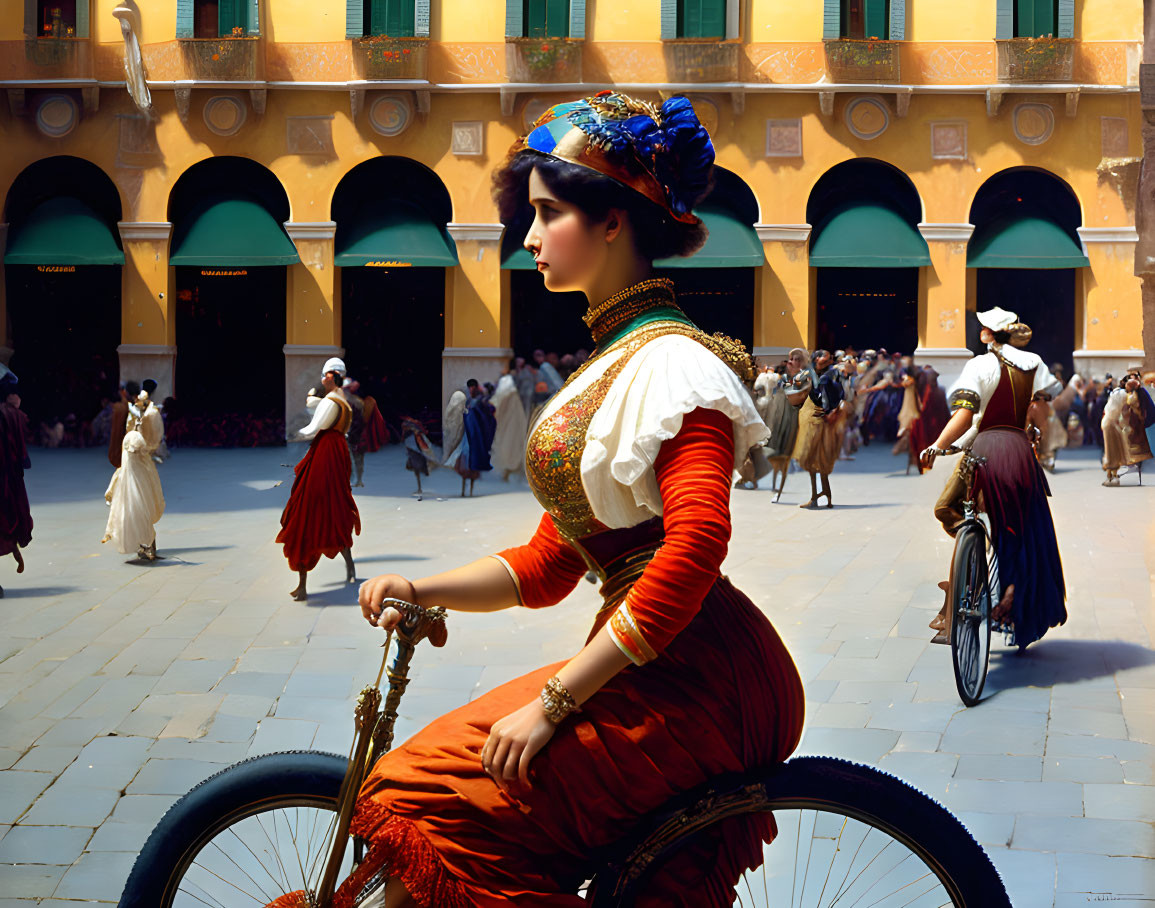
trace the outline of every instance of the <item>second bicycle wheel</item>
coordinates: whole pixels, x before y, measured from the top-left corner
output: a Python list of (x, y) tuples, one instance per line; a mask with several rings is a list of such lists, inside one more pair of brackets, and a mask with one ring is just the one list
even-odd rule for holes
[[(346, 757), (311, 751), (296, 751), (255, 757), (221, 771), (186, 794), (170, 809), (150, 835), (132, 869), (118, 908), (261, 908), (289, 893), (314, 890), (319, 882), (335, 827), (337, 798), (347, 765)], [(351, 849), (346, 850), (342, 878), (347, 874), (352, 861)]]
[(951, 639), (952, 660), (957, 691), (965, 706), (972, 707), (980, 701), (987, 674), (990, 646), (991, 593), (988, 576), (986, 535), (980, 527), (971, 524), (961, 528), (957, 534), (950, 589), (950, 605), (952, 610)]
[(778, 908), (1010, 908), (1010, 902), (994, 865), (962, 824), (949, 811), (909, 785), (874, 768), (825, 757), (801, 757), (758, 775), (720, 779), (679, 799), (677, 804), (653, 818), (628, 842), (620, 858), (598, 874), (592, 889), (596, 908), (627, 908), (645, 900), (647, 881), (664, 865), (676, 866), (681, 848), (712, 835), (719, 824), (741, 815), (773, 813), (778, 835), (764, 849), (762, 866), (742, 874), (733, 893), (710, 901), (702, 892), (688, 891), (678, 905), (706, 908), (731, 904)]

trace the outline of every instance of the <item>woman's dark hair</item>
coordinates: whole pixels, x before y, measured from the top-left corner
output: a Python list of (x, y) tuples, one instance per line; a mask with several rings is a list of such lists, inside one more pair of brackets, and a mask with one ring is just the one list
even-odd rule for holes
[(1006, 344), (1010, 343), (1012, 335), (1007, 331), (993, 331), (994, 341), (1000, 344)]
[(501, 221), (512, 231), (519, 231), (522, 238), (532, 222), (532, 212), (528, 203), (528, 185), (530, 174), (536, 169), (548, 188), (561, 200), (576, 206), (594, 223), (603, 223), (611, 209), (623, 209), (629, 217), (639, 255), (650, 261), (673, 256), (687, 256), (698, 250), (705, 242), (708, 231), (703, 224), (690, 225), (678, 221), (663, 209), (636, 191), (597, 171), (532, 151), (521, 151), (493, 173), (493, 196), (497, 204)]
[(150, 395), (150, 397), (155, 393), (157, 386), (157, 382), (152, 379), (145, 379), (141, 384), (142, 389)]

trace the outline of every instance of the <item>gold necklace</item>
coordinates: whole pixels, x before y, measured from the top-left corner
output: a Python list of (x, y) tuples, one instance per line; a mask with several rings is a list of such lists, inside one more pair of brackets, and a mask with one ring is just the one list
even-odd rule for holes
[(672, 281), (665, 278), (651, 278), (622, 290), (593, 307), (583, 316), (583, 320), (590, 330), (595, 342), (599, 344), (619, 327), (646, 312), (660, 307), (677, 309)]

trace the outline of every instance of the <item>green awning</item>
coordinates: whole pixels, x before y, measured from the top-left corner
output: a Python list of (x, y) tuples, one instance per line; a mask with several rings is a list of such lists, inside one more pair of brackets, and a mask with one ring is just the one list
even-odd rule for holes
[(816, 267), (881, 268), (921, 267), (930, 264), (929, 249), (921, 234), (897, 212), (880, 204), (865, 203), (845, 207), (835, 213), (821, 228), (812, 245), (809, 264)]
[(398, 200), (389, 201), (379, 208), (362, 208), (351, 223), (339, 224), (336, 239), (335, 266), (407, 267), (452, 267), (458, 264), (456, 245), (443, 225), (437, 224), (424, 209), (413, 203)]
[(1075, 241), (1055, 222), (1043, 218), (1027, 216), (1008, 216), (996, 219), (975, 232), (968, 245), (967, 266), (971, 268), (1054, 269), (1088, 267), (1089, 261)]
[[(672, 257), (654, 261), (655, 268), (741, 268), (761, 266), (765, 261), (762, 244), (752, 227), (738, 219), (728, 210), (707, 207), (694, 211), (702, 220), (710, 232), (703, 247), (690, 257)], [(536, 265), (532, 256), (519, 242), (512, 250), (507, 250), (503, 256), (501, 268), (509, 270), (536, 270)]]
[(19, 222), (13, 224), (3, 261), (10, 265), (124, 265), (124, 254), (117, 244), (113, 226), (82, 201), (73, 197), (57, 197), (41, 203)]
[(175, 225), (170, 264), (176, 266), (206, 266), (249, 267), (287, 265), (301, 262), (297, 250), (283, 228), (263, 205), (254, 200), (243, 197), (213, 197), (200, 203)]
[(695, 211), (708, 229), (709, 234), (704, 246), (690, 257), (672, 257), (653, 261), (656, 268), (684, 269), (697, 268), (739, 268), (758, 267), (764, 264), (765, 258), (762, 244), (752, 227), (736, 218), (732, 212), (718, 208), (705, 207)]

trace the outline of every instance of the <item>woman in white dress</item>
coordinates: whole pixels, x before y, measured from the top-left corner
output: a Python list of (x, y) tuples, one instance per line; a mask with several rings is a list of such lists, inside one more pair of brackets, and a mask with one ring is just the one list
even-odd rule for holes
[(119, 552), (127, 554), (135, 551), (139, 558), (153, 561), (157, 559), (155, 525), (164, 513), (165, 505), (161, 484), (153, 456), (164, 437), (164, 428), (160, 411), (149, 395), (156, 390), (156, 382), (149, 379), (142, 383), (143, 389), (130, 404), (122, 450), (121, 466), (115, 471), (105, 494), (110, 511), (102, 542), (114, 541)]

